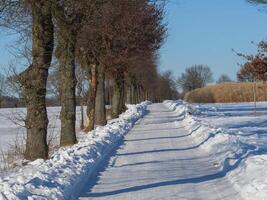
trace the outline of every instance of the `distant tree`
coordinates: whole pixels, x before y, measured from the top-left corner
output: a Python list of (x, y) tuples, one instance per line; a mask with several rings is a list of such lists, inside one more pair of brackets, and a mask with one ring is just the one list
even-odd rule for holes
[(231, 78), (227, 75), (226, 74), (222, 74), (217, 81), (217, 83), (230, 82), (232, 82)]
[(187, 68), (184, 73), (182, 73), (180, 77), (178, 77), (177, 81), (177, 85), (184, 91), (182, 92), (187, 92), (193, 90), (197, 88), (200, 88), (205, 86), (209, 83), (213, 81), (212, 73), (209, 67), (208, 66), (200, 65), (194, 65), (194, 66)]
[(173, 73), (171, 71), (167, 71), (161, 74), (160, 74), (158, 83), (157, 92), (157, 101), (161, 102), (162, 101), (168, 99), (174, 100), (179, 98), (179, 94), (177, 90), (175, 81), (173, 77)]

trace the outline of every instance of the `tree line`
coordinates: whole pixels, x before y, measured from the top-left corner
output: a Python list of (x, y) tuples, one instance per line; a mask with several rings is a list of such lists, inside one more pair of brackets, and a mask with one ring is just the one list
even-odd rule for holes
[[(0, 5), (0, 26), (13, 30), (20, 34), (20, 43), (30, 44), (28, 55), (30, 59), (30, 64), (26, 69), (15, 76), (20, 86), (27, 110), (25, 125), (27, 132), (25, 158), (29, 160), (40, 158), (48, 159), (47, 131), (48, 121), (46, 106), (47, 89), (47, 84), (52, 78), (55, 84), (51, 86), (57, 92), (61, 107), (60, 117), (61, 123), (60, 146), (74, 145), (77, 141), (75, 128), (76, 116), (77, 95), (87, 97), (82, 101), (87, 107), (86, 114), (88, 122), (83, 129), (87, 132), (93, 130), (95, 126), (107, 124), (106, 111), (107, 95), (111, 103), (111, 117), (115, 118), (126, 109), (125, 104), (135, 104), (147, 99), (156, 102), (166, 99), (176, 99), (178, 94), (172, 80), (169, 72), (159, 73), (157, 69), (158, 51), (162, 45), (166, 36), (166, 25), (163, 21), (164, 15), (164, 3), (150, 0), (49, 0), (1, 0)], [(54, 61), (57, 63), (52, 77), (49, 71)]]

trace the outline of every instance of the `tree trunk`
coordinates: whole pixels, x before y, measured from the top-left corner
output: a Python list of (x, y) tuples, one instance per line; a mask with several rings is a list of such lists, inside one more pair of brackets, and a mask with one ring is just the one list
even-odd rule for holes
[(141, 88), (142, 87), (138, 86), (138, 103), (141, 103), (142, 99), (142, 93)]
[(139, 97), (138, 94), (139, 96), (138, 91), (138, 86), (136, 85), (134, 85), (134, 104), (137, 104), (138, 102)]
[(125, 85), (125, 91), (126, 95), (125, 102), (127, 104), (131, 104), (132, 103), (131, 100), (132, 99), (131, 94), (132, 96), (131, 87), (131, 82), (130, 78), (126, 78)]
[(97, 88), (96, 92), (95, 109), (95, 124), (98, 125), (102, 126), (106, 125), (107, 121), (106, 122), (106, 118), (105, 99), (105, 74), (103, 65), (99, 64), (97, 68)]
[(25, 95), (25, 99), (27, 110), (27, 114), (25, 123), (27, 131), (26, 149), (25, 154), (25, 159), (30, 160), (34, 160), (39, 158), (48, 159), (47, 132), (47, 128), (48, 122), (46, 106), (46, 86), (48, 74), (48, 68), (50, 67), (54, 43), (53, 42), (53, 26), (51, 12), (51, 6), (49, 1), (42, 0), (44, 1), (36, 1), (32, 2), (32, 53), (33, 59), (32, 64), (30, 67), (20, 74), (19, 79), (23, 87)]
[(118, 117), (119, 113), (119, 106), (120, 94), (120, 90), (118, 80), (114, 80), (113, 83), (112, 101), (111, 108), (111, 116), (113, 119)]
[(126, 100), (125, 97), (125, 81), (123, 76), (121, 86), (120, 105), (119, 114), (120, 114), (126, 110), (125, 101)]
[(152, 100), (150, 99), (148, 91), (146, 91), (145, 94), (145, 100), (150, 101)]
[(109, 105), (111, 104), (111, 100), (110, 95), (111, 97), (110, 92), (110, 80), (106, 80), (106, 90), (105, 88), (106, 94), (106, 98), (105, 96), (106, 100), (106, 104)]
[(126, 104), (131, 104), (131, 86), (130, 85), (126, 85), (126, 90), (125, 88), (126, 92)]
[(96, 89), (97, 84), (96, 69), (96, 65), (92, 65), (89, 70), (88, 76), (89, 88), (88, 94), (87, 107), (87, 115), (88, 121), (85, 130), (85, 132), (88, 132), (94, 129), (95, 119), (95, 107)]
[(59, 62), (60, 82), (60, 88), (61, 110), (60, 116), (61, 122), (61, 127), (60, 146), (66, 146), (75, 144), (77, 142), (76, 137), (75, 127), (76, 115), (76, 102), (75, 91), (76, 87), (75, 66), (75, 51), (76, 35), (76, 31), (71, 28), (67, 28), (63, 27), (59, 27), (57, 38), (58, 42), (56, 54)]
[(122, 74), (118, 74), (115, 78), (113, 85), (113, 89), (112, 104), (112, 118), (118, 118), (119, 114), (123, 111), (124, 99), (124, 94), (123, 96), (124, 88), (124, 76)]

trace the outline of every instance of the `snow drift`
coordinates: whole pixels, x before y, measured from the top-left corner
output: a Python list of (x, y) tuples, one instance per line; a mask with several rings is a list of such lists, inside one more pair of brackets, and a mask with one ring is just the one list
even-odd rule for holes
[(144, 102), (137, 105), (128, 105), (128, 109), (125, 113), (121, 114), (118, 119), (110, 120), (106, 126), (102, 127), (98, 127), (93, 131), (79, 139), (79, 142), (74, 146), (65, 148), (61, 148), (52, 155), (50, 159), (45, 161), (41, 159), (31, 162), (25, 166), (0, 178), (0, 200), (5, 199), (69, 199), (74, 197), (81, 190), (82, 186), (90, 177), (94, 170), (101, 160), (106, 155), (114, 148), (118, 145), (119, 140), (128, 132), (135, 123), (138, 120), (145, 115), (147, 106), (150, 102)]
[[(221, 173), (217, 176), (226, 176), (231, 181), (233, 185), (243, 198), (249, 200), (254, 199), (263, 200), (267, 200), (267, 147), (254, 139), (248, 139), (247, 135), (242, 135), (241, 130), (237, 133), (230, 130), (222, 125), (215, 127), (204, 118), (209, 114), (207, 109), (201, 110), (198, 105), (192, 105), (182, 101), (165, 101), (164, 104), (172, 110), (178, 113), (184, 126), (192, 135), (197, 145), (209, 153), (216, 160), (215, 164), (221, 166)], [(212, 107), (208, 109), (213, 109), (213, 114), (218, 111)]]

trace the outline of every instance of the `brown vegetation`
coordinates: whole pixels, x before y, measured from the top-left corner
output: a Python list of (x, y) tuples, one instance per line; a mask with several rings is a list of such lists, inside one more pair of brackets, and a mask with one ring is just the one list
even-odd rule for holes
[[(242, 82), (244, 83), (224, 83), (206, 86), (206, 87), (193, 90), (194, 91), (188, 92), (185, 96), (185, 100), (192, 103), (220, 103), (243, 102), (250, 102), (254, 101), (253, 90), (253, 84), (255, 83), (246, 82)], [(267, 84), (265, 83), (256, 83), (256, 101), (267, 101)]]

